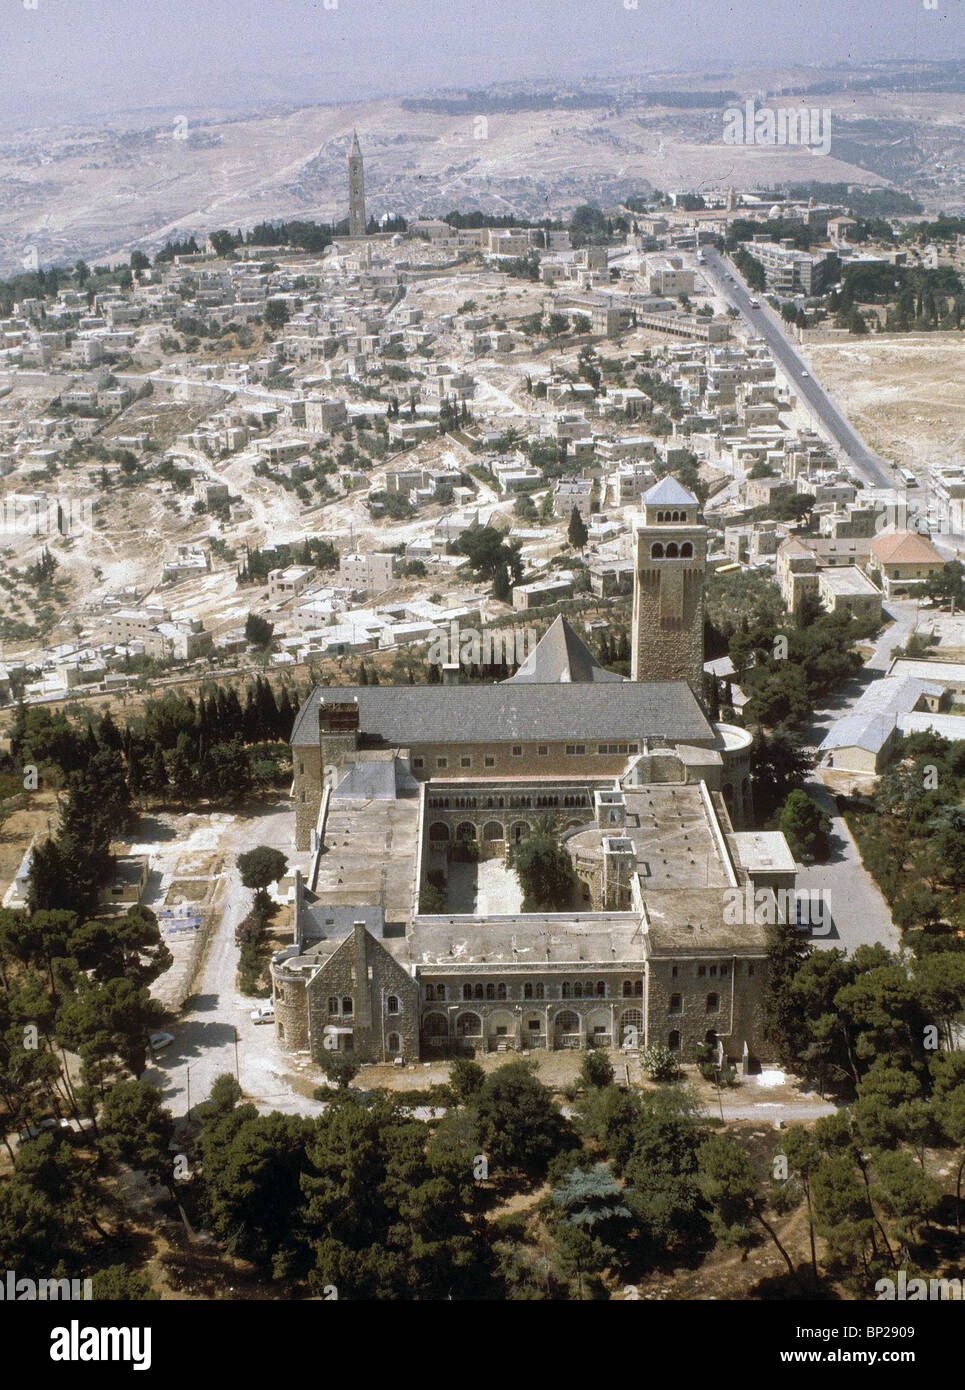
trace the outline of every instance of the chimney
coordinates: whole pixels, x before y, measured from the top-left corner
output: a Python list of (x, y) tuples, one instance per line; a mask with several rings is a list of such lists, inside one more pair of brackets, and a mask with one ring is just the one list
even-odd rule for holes
[(361, 1028), (371, 1027), (371, 992), (368, 971), (366, 928), (364, 921), (355, 921), (353, 925), (353, 957), (356, 977), (354, 1022)]
[(459, 677), (460, 669), (458, 661), (451, 661), (442, 664), (442, 684), (448, 686), (455, 686), (459, 685)]

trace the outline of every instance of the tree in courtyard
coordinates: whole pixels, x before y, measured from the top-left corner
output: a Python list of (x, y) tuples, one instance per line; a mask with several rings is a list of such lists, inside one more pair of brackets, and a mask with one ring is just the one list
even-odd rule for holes
[(523, 894), (522, 911), (527, 912), (566, 910), (572, 903), (577, 881), (572, 862), (551, 828), (547, 826), (540, 828), (532, 835), (515, 846), (512, 853), (512, 860)]

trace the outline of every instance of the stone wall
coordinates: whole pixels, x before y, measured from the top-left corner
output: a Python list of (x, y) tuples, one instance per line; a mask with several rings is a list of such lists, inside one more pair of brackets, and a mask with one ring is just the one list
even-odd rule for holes
[[(740, 1062), (745, 1041), (751, 1053), (759, 1056), (764, 1045), (760, 1030), (760, 1002), (768, 965), (764, 956), (708, 955), (704, 958), (652, 958), (647, 965), (647, 1042), (670, 1046), (676, 1033), (679, 1040), (674, 1050), (682, 1061), (695, 1061), (699, 1046), (705, 1042), (711, 1029), (723, 1042), (728, 1060)], [(717, 995), (719, 1003), (716, 1009), (708, 1011), (707, 1000), (709, 995)]]
[(283, 966), (280, 971), (273, 966), (272, 971), (276, 1038), (280, 1046), (288, 1053), (307, 1052), (309, 1048), (307, 998), (305, 977), (285, 976)]
[[(634, 594), (632, 679), (637, 680), (686, 680), (698, 698), (702, 697), (703, 675), (703, 630), (704, 618), (703, 567), (695, 568), (690, 561), (665, 561), (647, 565), (639, 571)], [(672, 585), (674, 592), (671, 603), (667, 604), (668, 590)]]
[[(418, 1057), (418, 991), (415, 983), (401, 965), (363, 927), (357, 927), (352, 934), (317, 971), (307, 989), (311, 1053), (318, 1061), (326, 1049), (325, 1036), (336, 1036), (339, 1040), (339, 1050), (345, 1050), (346, 1033), (333, 1033), (335, 1028), (352, 1029), (352, 1054), (361, 1062), (383, 1061), (400, 1054), (410, 1058)], [(399, 1034), (399, 1053), (394, 1054), (387, 1048), (386, 1041), (390, 1033)], [(392, 994), (399, 1000), (400, 1010), (394, 1015), (387, 1011), (387, 1000)], [(347, 998), (353, 1001), (352, 1014), (345, 1015), (341, 1002)], [(329, 1010), (332, 997), (338, 1001), (338, 1011)]]
[(299, 747), (293, 749), (293, 775), (296, 827), (295, 846), (297, 850), (305, 851), (311, 849), (311, 833), (317, 822), (322, 796), (322, 768), (320, 747)]

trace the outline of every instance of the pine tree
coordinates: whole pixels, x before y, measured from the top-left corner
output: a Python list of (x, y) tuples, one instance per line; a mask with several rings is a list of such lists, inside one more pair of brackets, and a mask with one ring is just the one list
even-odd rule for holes
[(568, 529), (568, 536), (569, 544), (575, 549), (581, 551), (585, 548), (588, 538), (588, 532), (578, 508), (574, 506), (571, 512)]
[(508, 575), (507, 570), (505, 565), (500, 565), (495, 573), (493, 587), (493, 593), (495, 598), (502, 602), (509, 602), (511, 595), (511, 588)]

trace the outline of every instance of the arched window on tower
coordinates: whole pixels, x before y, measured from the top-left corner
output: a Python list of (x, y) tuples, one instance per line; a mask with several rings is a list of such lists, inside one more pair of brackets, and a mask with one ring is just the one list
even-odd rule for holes
[(664, 558), (664, 548), (663, 544), (659, 542), (654, 542), (651, 547), (651, 559)]

